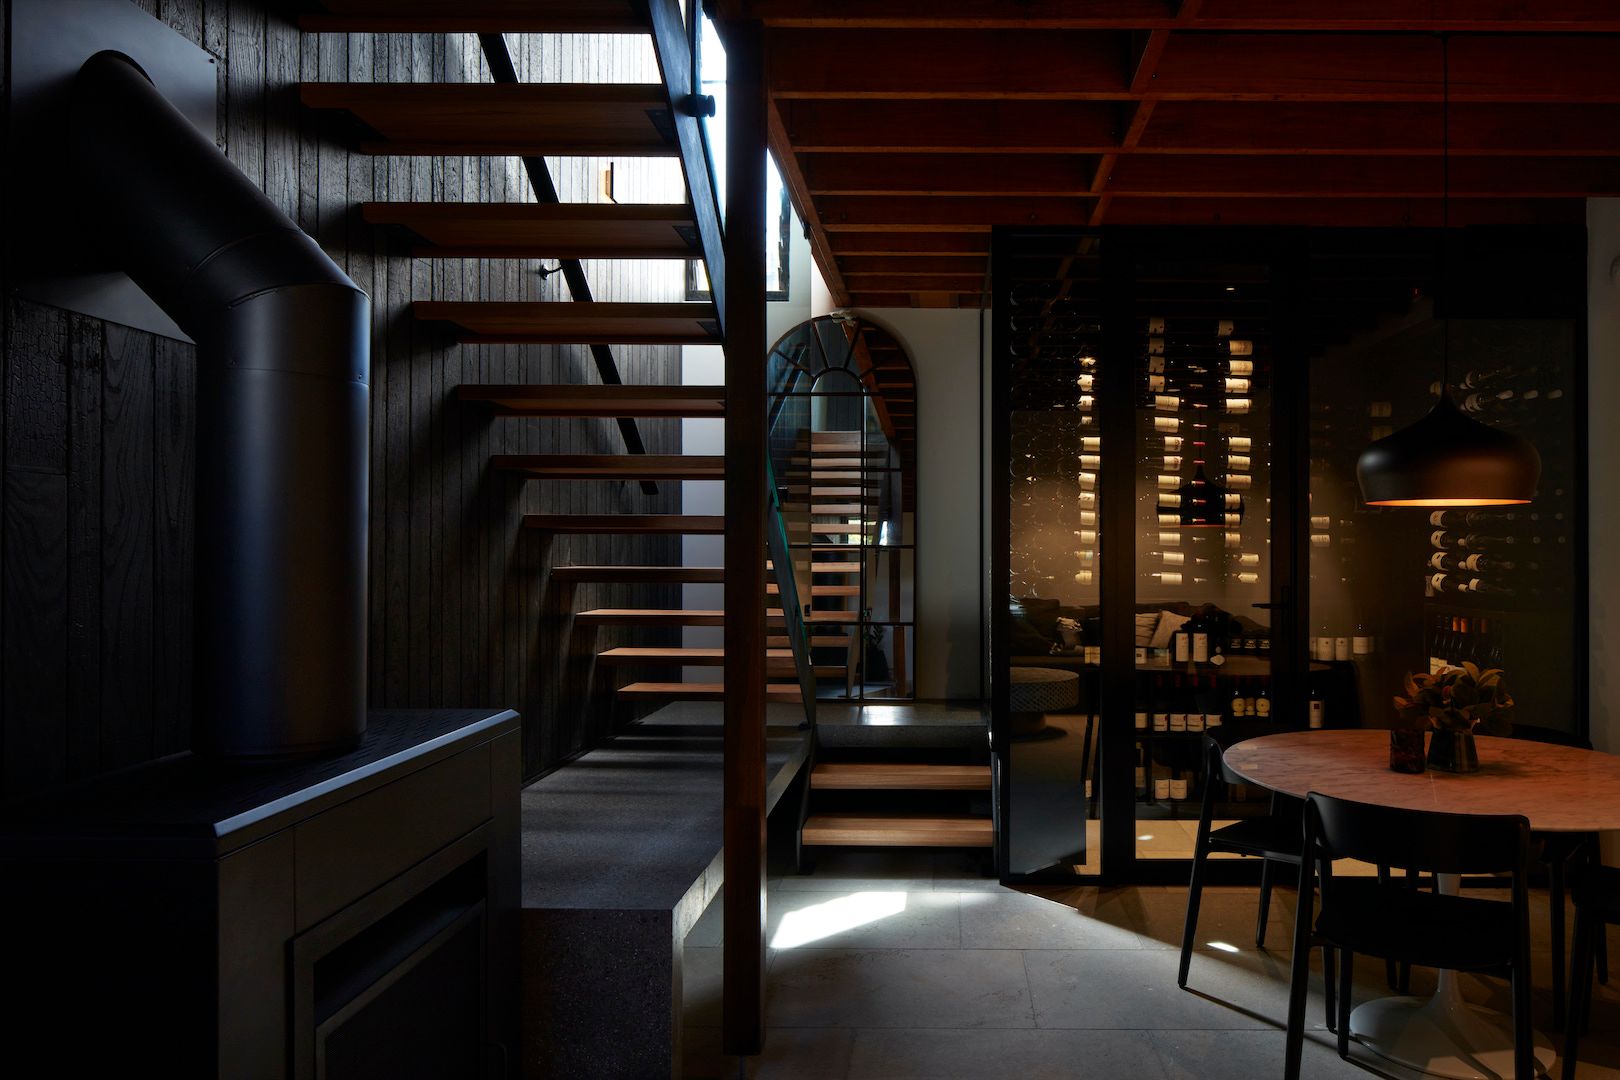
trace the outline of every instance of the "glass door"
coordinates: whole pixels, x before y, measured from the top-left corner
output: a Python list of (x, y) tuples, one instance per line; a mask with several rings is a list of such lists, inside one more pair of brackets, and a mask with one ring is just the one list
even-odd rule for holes
[[(1274, 681), (1273, 562), (1273, 375), (1278, 362), (1272, 265), (1267, 249), (1218, 241), (1212, 245), (1154, 232), (1132, 244), (1126, 342), (1132, 369), (1133, 497), (1135, 576), (1131, 613), (1134, 644), (1131, 714), (1135, 860), (1190, 860), (1203, 800), (1203, 732), (1226, 723), (1292, 726), (1299, 718), (1284, 714)], [(1269, 793), (1223, 784), (1215, 793), (1217, 822), (1265, 810)]]
[[(1271, 237), (1220, 230), (1104, 230), (1097, 232), (1008, 229), (995, 233), (992, 438), (1006, 465), (992, 473), (999, 514), (992, 518), (993, 578), (1005, 591), (990, 632), (1001, 870), (1005, 877), (1136, 879), (1179, 876), (1190, 856), (1201, 802), (1202, 736), (1211, 727), (1240, 720), (1303, 727), (1308, 719), (1288, 689), (1287, 672), (1298, 656), (1288, 600), (1293, 594), (1293, 473), (1278, 445), (1290, 422), (1288, 368), (1281, 360), (1288, 337)], [(1222, 821), (1265, 810), (1264, 792), (1224, 788), (1215, 794)]]

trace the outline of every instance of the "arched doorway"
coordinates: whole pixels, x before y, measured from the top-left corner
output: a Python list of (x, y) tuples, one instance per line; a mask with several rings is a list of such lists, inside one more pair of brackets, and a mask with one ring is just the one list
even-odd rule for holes
[(770, 424), (773, 472), (808, 621), (819, 697), (869, 701), (910, 700), (915, 693), (916, 444), (916, 377), (906, 349), (886, 330), (851, 315), (833, 315), (802, 322), (780, 338), (769, 352)]

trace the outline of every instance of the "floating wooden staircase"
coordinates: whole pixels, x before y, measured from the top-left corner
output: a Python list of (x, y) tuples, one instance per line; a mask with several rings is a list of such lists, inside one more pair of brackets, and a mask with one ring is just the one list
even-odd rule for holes
[[(558, 260), (571, 301), (479, 301), (417, 296), (412, 318), (465, 345), (588, 345), (601, 377), (600, 384), (465, 384), (454, 391), (465, 409), (484, 409), (501, 422), (591, 418), (615, 420), (625, 445), (623, 453), (493, 455), (490, 472), (513, 484), (535, 480), (635, 484), (651, 494), (658, 484), (725, 479), (725, 460), (719, 456), (647, 453), (636, 425), (637, 418), (724, 418), (727, 397), (723, 386), (623, 385), (611, 347), (721, 343), (723, 320), (714, 302), (611, 302), (593, 298), (579, 260), (707, 259), (712, 280), (720, 280), (718, 210), (703, 166), (694, 166), (695, 120), (685, 110), (688, 90), (674, 72), (690, 67), (688, 47), (678, 36), (679, 7), (660, 0), (312, 0), (300, 24), (311, 31), (394, 33), (478, 32), (493, 83), (310, 83), (299, 87), (302, 105), (326, 113), (362, 153), (396, 156), (492, 156), (521, 159), (535, 201), (484, 203), (402, 201), (364, 203), (360, 212), (368, 224), (401, 232), (416, 258)], [(572, 626), (585, 634), (597, 627), (642, 628), (663, 638), (682, 628), (722, 625), (720, 610), (663, 607), (669, 586), (723, 583), (720, 566), (577, 565), (552, 567), (549, 580), (571, 602), (574, 586), (625, 586), (632, 594), (626, 606), (590, 607), (572, 613)], [(652, 35), (666, 83), (537, 83), (520, 81), (503, 35), (511, 33), (602, 33)], [(684, 201), (652, 204), (560, 202), (545, 156), (680, 157), (692, 185)], [(725, 519), (713, 515), (548, 513), (525, 516), (524, 528), (551, 535), (676, 536), (724, 534)], [(606, 648), (595, 659), (604, 675), (722, 665), (720, 650), (637, 644)], [(801, 690), (780, 609), (766, 612), (776, 642), (767, 651), (769, 701), (799, 701)], [(720, 700), (725, 689), (715, 682), (633, 681), (615, 690), (623, 701)], [(848, 588), (828, 582), (817, 587), (816, 602), (845, 595)], [(848, 616), (827, 611), (816, 621), (839, 622)]]
[(880, 760), (823, 760), (816, 764), (809, 779), (800, 836), (801, 863), (805, 847), (934, 847), (992, 849), (995, 841), (993, 819), (987, 814), (992, 778), (989, 764), (976, 761)]

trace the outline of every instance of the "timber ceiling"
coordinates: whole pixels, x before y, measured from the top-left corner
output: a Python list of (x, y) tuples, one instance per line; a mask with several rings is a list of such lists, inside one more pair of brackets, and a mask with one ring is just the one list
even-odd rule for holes
[(719, 0), (716, 14), (756, 18), (765, 23), (771, 141), (797, 204), (805, 213), (816, 257), (839, 304), (977, 306), (992, 225), (1213, 224), (1438, 225), (1442, 208), (1442, 33), (1449, 42), (1452, 224), (1583, 221), (1585, 196), (1620, 194), (1620, 0)]

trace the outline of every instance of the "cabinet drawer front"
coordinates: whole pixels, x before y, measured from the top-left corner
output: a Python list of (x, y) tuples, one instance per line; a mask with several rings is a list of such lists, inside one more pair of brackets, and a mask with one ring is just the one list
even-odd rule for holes
[(489, 750), (487, 744), (473, 748), (343, 804), (296, 827), (296, 919), (301, 931), (353, 902), (487, 820), (491, 813)]

